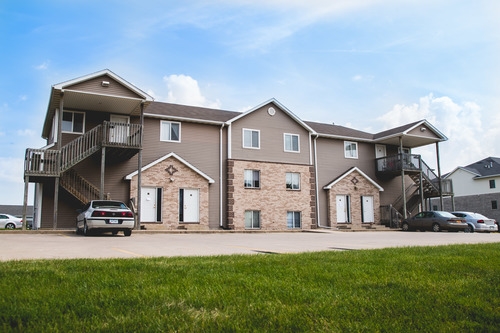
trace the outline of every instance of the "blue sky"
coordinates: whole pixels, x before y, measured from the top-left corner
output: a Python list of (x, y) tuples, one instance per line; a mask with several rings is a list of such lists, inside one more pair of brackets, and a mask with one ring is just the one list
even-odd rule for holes
[[(500, 47), (500, 2), (491, 0), (317, 0), (127, 1), (60, 0), (31, 1), (2, 0), (0, 4), (1, 69), (0, 74), (0, 204), (21, 204), (23, 199), (23, 157), (26, 148), (39, 148), (45, 145), (41, 133), (51, 85), (107, 68), (161, 101), (244, 111), (273, 97), (302, 119), (342, 125), (373, 133), (420, 119), (427, 119), (450, 139), (440, 146), (442, 172), (448, 172), (489, 156), (500, 157), (500, 71), (498, 63)], [(428, 165), (435, 166), (435, 146), (413, 151), (422, 154)]]

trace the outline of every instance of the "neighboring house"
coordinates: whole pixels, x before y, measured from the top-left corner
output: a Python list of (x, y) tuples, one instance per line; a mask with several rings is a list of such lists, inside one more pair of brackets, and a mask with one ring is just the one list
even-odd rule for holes
[(137, 212), (138, 226), (153, 229), (195, 229), (274, 230), (328, 228), (360, 228), (383, 224), (393, 226), (403, 216), (424, 206), (428, 198), (441, 196), (448, 191), (435, 181), (440, 176), (433, 173), (419, 156), (411, 154), (411, 149), (422, 146), (438, 143), (448, 139), (425, 120), (373, 134), (335, 125), (303, 121), (274, 98), (243, 113), (156, 102), (150, 96), (109, 70), (105, 70), (52, 86), (42, 134), (48, 145), (39, 149), (26, 149), (24, 183), (35, 183), (35, 228), (74, 228), (77, 209), (86, 201), (97, 198), (110, 198), (126, 202)]
[[(451, 210), (477, 212), (494, 219), (500, 222), (500, 158), (493, 157), (489, 157), (463, 167), (458, 167), (448, 174), (444, 175), (443, 179), (452, 180), (454, 197), (444, 198), (444, 210), (453, 211)], [(432, 200), (433, 206), (437, 206), (436, 201)]]

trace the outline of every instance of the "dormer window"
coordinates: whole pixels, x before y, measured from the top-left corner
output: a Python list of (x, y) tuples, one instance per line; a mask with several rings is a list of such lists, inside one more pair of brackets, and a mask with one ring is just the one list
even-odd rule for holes
[(85, 113), (81, 112), (65, 111), (63, 112), (62, 127), (62, 132), (69, 133), (75, 133), (82, 134), (84, 133), (84, 129)]

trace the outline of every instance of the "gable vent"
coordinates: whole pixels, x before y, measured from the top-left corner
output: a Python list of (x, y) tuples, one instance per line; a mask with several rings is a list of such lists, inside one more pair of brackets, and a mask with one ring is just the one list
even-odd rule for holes
[(109, 81), (102, 81), (101, 84), (103, 87), (109, 87), (110, 83)]

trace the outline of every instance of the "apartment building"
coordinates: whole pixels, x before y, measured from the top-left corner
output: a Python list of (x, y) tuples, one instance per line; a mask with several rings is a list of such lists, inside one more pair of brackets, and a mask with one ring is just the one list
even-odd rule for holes
[(436, 160), (439, 165), (439, 143), (448, 139), (428, 121), (423, 120), (374, 134), (335, 125), (302, 120), (275, 99), (271, 99), (245, 112), (238, 112), (157, 102), (145, 92), (109, 70), (103, 70), (52, 86), (41, 136), (48, 141), (45, 147), (26, 149), (24, 177), (26, 193), (29, 183), (35, 183), (35, 228), (64, 229), (75, 227), (76, 210), (91, 199), (116, 199), (127, 203), (136, 213), (137, 228), (169, 230), (206, 230), (221, 229), (244, 230), (303, 230), (319, 228), (354, 229), (379, 226), (397, 227), (397, 221), (413, 211), (421, 209), (428, 198), (449, 195), (451, 185), (440, 181), (439, 167), (436, 174), (419, 156), (411, 153), (412, 148), (436, 144)]

